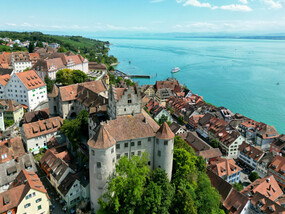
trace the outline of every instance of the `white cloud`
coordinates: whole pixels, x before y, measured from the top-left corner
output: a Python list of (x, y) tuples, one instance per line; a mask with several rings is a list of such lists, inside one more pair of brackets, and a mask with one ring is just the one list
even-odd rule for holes
[(218, 7), (223, 10), (239, 11), (244, 12), (249, 12), (253, 10), (248, 6), (246, 5), (232, 4), (230, 5), (225, 5)]
[(177, 3), (184, 3), (183, 6), (187, 6), (190, 5), (196, 7), (204, 7), (211, 8), (211, 7), (210, 3), (201, 3), (200, 1), (196, 0), (176, 0)]
[(151, 0), (150, 3), (156, 3), (163, 2), (165, 0)]
[(238, 1), (244, 4), (248, 4), (248, 1), (246, 0), (240, 0)]
[(282, 8), (282, 5), (280, 1), (268, 0), (263, 0), (265, 4), (269, 5), (271, 9), (278, 9)]

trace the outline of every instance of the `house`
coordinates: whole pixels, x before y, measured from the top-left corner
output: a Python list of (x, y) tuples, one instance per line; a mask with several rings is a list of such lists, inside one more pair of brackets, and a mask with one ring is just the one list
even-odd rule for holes
[(142, 109), (140, 93), (135, 85), (135, 87), (123, 88), (119, 88), (111, 87), (108, 95), (109, 99), (107, 112), (110, 120), (103, 122), (95, 128), (95, 135), (90, 138), (88, 142), (89, 148), (89, 163), (90, 185), (90, 194), (91, 208), (94, 208), (95, 212), (99, 209), (98, 198), (103, 194), (106, 187), (108, 177), (114, 172), (116, 163), (122, 156), (126, 156), (130, 159), (132, 155), (142, 155), (143, 151), (149, 153), (149, 160), (148, 164), (151, 169), (160, 168), (165, 171), (169, 180), (171, 180), (173, 156), (174, 134), (165, 121), (161, 127)]
[(260, 162), (260, 161), (264, 155), (264, 152), (260, 149), (245, 142), (244, 142), (239, 146), (238, 151), (238, 159), (242, 162), (244, 163), (252, 169), (255, 170), (257, 169), (258, 162)]
[(230, 122), (234, 116), (234, 115), (229, 109), (225, 108), (222, 107), (220, 111), (225, 121)]
[(52, 48), (59, 48), (61, 46), (57, 43), (49, 43), (48, 46)]
[(168, 88), (161, 88), (163, 89), (158, 89), (155, 95), (155, 100), (158, 102), (164, 107), (166, 106), (166, 103), (171, 96), (173, 96), (172, 91)]
[(5, 124), (4, 119), (4, 115), (2, 111), (0, 111), (0, 131), (5, 131)]
[(262, 123), (261, 124), (257, 129), (255, 143), (255, 145), (259, 146), (264, 150), (268, 150), (270, 149), (270, 145), (279, 135), (276, 130), (274, 126), (270, 126), (266, 124)]
[(155, 95), (155, 90), (153, 85), (142, 85), (141, 88), (141, 92), (149, 97), (154, 97)]
[(49, 111), (51, 115), (60, 115), (63, 119), (70, 118), (74, 118), (78, 115), (80, 111), (84, 109), (91, 113), (97, 111), (106, 106), (108, 102), (107, 98), (107, 89), (105, 84), (100, 80), (95, 81), (87, 82), (78, 84), (74, 84), (58, 88), (58, 87), (54, 85), (52, 92), (48, 95), (49, 99)]
[(227, 129), (226, 129), (228, 124), (225, 120), (214, 117), (212, 117), (209, 121), (207, 125), (208, 125), (208, 135), (210, 142), (212, 139), (216, 139), (220, 137), (222, 132), (223, 131), (227, 131)]
[[(20, 172), (22, 170), (26, 170), (30, 172), (36, 172), (37, 170), (32, 154), (28, 153), (30, 154), (25, 153), (24, 155), (18, 156), (21, 154), (19, 151), (18, 155), (15, 151), (13, 159), (13, 154), (10, 153), (12, 157), (12, 159), (4, 162), (0, 164), (0, 174), (1, 172), (0, 181), (0, 192), (2, 191), (6, 191), (9, 187), (10, 183), (14, 181), (16, 177)], [(8, 153), (7, 151), (7, 158), (9, 159)], [(5, 155), (4, 158), (6, 157)]]
[(285, 213), (285, 208), (276, 202), (275, 202), (264, 195), (258, 192), (256, 192), (253, 196), (251, 200), (250, 209), (250, 213), (255, 213), (270, 214), (274, 213), (278, 214)]
[(22, 137), (14, 137), (16, 138), (7, 139), (5, 140), (0, 142), (0, 164), (4, 163), (11, 160), (15, 159), (26, 154), (21, 138)]
[(4, 115), (4, 120), (12, 120), (16, 123), (20, 121), (22, 118), (24, 114), (24, 110), (22, 105), (11, 99), (0, 99), (0, 111), (3, 111)]
[(39, 153), (40, 149), (43, 148), (47, 149), (47, 142), (54, 136), (58, 134), (63, 123), (63, 119), (60, 117), (55, 117), (44, 120), (40, 120), (35, 122), (23, 124), (21, 130), (23, 142), (24, 142), (27, 150), (30, 151), (35, 154)]
[(257, 164), (256, 172), (258, 173), (260, 177), (264, 177), (267, 176), (268, 168), (269, 164), (270, 165), (274, 158), (274, 155), (270, 152), (268, 152), (264, 154), (262, 158), (261, 158)]
[(206, 162), (207, 165), (209, 162), (218, 158), (221, 158), (222, 154), (219, 149), (220, 148), (211, 148), (208, 150), (197, 151), (196, 154), (198, 156), (202, 156), (203, 158)]
[(274, 177), (273, 175), (262, 178), (256, 180), (252, 183), (243, 189), (241, 192), (242, 193), (250, 199), (251, 199), (256, 192), (258, 192), (263, 195), (270, 199), (270, 200), (274, 201), (282, 195), (283, 195), (283, 193), (277, 182)]
[(28, 110), (32, 110), (35, 108), (42, 102), (47, 101), (47, 95), (46, 84), (40, 78), (36, 73), (35, 71), (31, 70), (23, 72), (13, 74), (11, 78), (5, 87), (5, 98), (8, 99), (12, 99), (16, 101), (21, 104), (25, 105), (30, 109)]
[(240, 173), (242, 169), (238, 166), (236, 165), (234, 160), (232, 159), (220, 158), (215, 159), (217, 160), (210, 161), (207, 168), (228, 182), (232, 184), (237, 183), (240, 181)]
[(176, 135), (178, 135), (186, 132), (187, 131), (183, 129), (180, 125), (175, 122), (174, 122), (169, 126), (172, 132)]
[(222, 133), (221, 131), (219, 134), (218, 143), (219, 141), (219, 146), (221, 150), (224, 155), (230, 158), (237, 158), (238, 154), (238, 149), (241, 144), (245, 141), (244, 137), (241, 136), (238, 131), (236, 131), (226, 132), (224, 129)]
[(41, 59), (39, 54), (37, 53), (29, 53), (31, 61), (32, 66), (39, 60)]
[(61, 196), (66, 203), (66, 207), (69, 209), (73, 207), (78, 203), (83, 200), (84, 200), (86, 204), (89, 202), (90, 198), (90, 191), (89, 178), (88, 171), (84, 171), (86, 172), (80, 172), (75, 174), (71, 173), (68, 174), (62, 181), (58, 188), (58, 191)]
[(100, 64), (96, 62), (88, 62), (88, 71), (91, 72), (107, 72), (107, 66), (105, 64), (101, 63)]
[(177, 85), (178, 87), (179, 85), (179, 84), (178, 80), (174, 79), (171, 79), (169, 78), (163, 81), (156, 81), (155, 86), (156, 91), (160, 90), (161, 89), (169, 88), (171, 91), (172, 93)]
[(160, 104), (153, 99), (150, 99), (148, 103), (145, 105), (145, 109), (149, 112), (154, 119), (159, 122), (162, 119), (167, 122), (171, 122), (173, 121), (172, 117), (169, 112), (164, 109)]
[(207, 112), (204, 116), (199, 119), (198, 126), (196, 132), (201, 136), (206, 139), (207, 137), (208, 139), (208, 132), (209, 122), (212, 117), (215, 117), (212, 114), (208, 113)]
[(226, 181), (210, 170), (207, 169), (207, 174), (210, 180), (212, 186), (218, 191), (221, 196), (221, 202), (223, 206), (229, 213), (234, 214), (247, 214), (250, 206), (250, 202), (248, 198), (241, 193), (234, 189), (231, 184), (230, 184)]
[(202, 140), (197, 136), (194, 133), (188, 132), (181, 134), (180, 136), (185, 140), (187, 144), (191, 146), (194, 150), (194, 151), (198, 152), (199, 151), (206, 151), (212, 148), (211, 146)]
[(268, 175), (273, 175), (284, 192), (285, 188), (285, 176), (284, 178), (285, 170), (285, 157), (279, 156), (277, 155), (273, 160), (269, 166), (268, 169)]
[(23, 120), (23, 124), (35, 122), (40, 120), (44, 120), (49, 119), (49, 109), (47, 108), (45, 109), (43, 109), (38, 111), (26, 112), (24, 115)]
[(0, 75), (0, 99), (5, 99), (6, 95), (5, 94), (5, 88), (11, 77), (9, 74), (3, 74), (5, 75)]
[(28, 52), (13, 52), (11, 55), (11, 60), (13, 69), (13, 73), (17, 73), (22, 72), (26, 69), (30, 69), (32, 66), (30, 56)]
[(274, 138), (276, 139), (271, 143), (270, 148), (270, 152), (273, 153), (274, 157), (276, 155), (284, 156), (285, 154), (285, 135), (283, 134), (281, 134), (278, 138)]
[(33, 172), (29, 172), (23, 169), (16, 178), (14, 182), (10, 186), (8, 190), (0, 194), (0, 212), (9, 214), (16, 213), (36, 213), (49, 214), (50, 199), (45, 188), (37, 174)]
[(193, 115), (189, 117), (188, 124), (191, 129), (195, 131), (198, 127), (198, 124), (199, 120), (205, 115)]

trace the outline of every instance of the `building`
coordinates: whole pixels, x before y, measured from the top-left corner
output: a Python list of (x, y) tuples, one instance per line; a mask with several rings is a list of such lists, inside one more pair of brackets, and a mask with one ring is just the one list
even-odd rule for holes
[(160, 90), (158, 89), (163, 89), (168, 88), (173, 92), (175, 89), (175, 87), (179, 86), (179, 82), (175, 79), (171, 79), (169, 78), (163, 81), (156, 81), (155, 86), (156, 91)]
[(49, 208), (50, 204), (50, 200), (46, 190), (37, 174), (33, 172), (29, 172), (23, 169), (16, 178), (14, 182), (10, 186), (8, 190), (0, 194), (0, 212), (9, 214), (18, 213), (35, 213), (48, 214), (50, 213)]
[(59, 48), (61, 46), (57, 43), (49, 43), (48, 46), (52, 48)]
[(222, 154), (218, 148), (211, 148), (208, 150), (204, 150), (196, 152), (197, 157), (198, 156), (202, 156), (203, 158), (206, 162), (207, 165), (210, 161), (223, 157), (222, 156)]
[(47, 142), (54, 136), (58, 134), (63, 123), (63, 119), (60, 117), (54, 117), (44, 120), (40, 120), (35, 122), (23, 124), (21, 130), (23, 142), (24, 142), (27, 150), (35, 154), (39, 153), (40, 149), (43, 148), (47, 149)]
[(279, 156), (277, 155), (273, 160), (269, 166), (268, 169), (268, 175), (273, 175), (284, 192), (285, 188), (285, 176), (284, 178), (285, 170), (285, 157)]
[(0, 78), (0, 99), (5, 99), (6, 95), (5, 94), (5, 87), (9, 81), (11, 77), (9, 74), (3, 74), (5, 75), (1, 75)]
[(4, 116), (4, 120), (12, 120), (16, 123), (20, 121), (22, 118), (24, 114), (24, 110), (22, 105), (11, 99), (0, 99), (0, 111), (3, 111)]
[(238, 150), (240, 145), (245, 141), (244, 137), (241, 136), (237, 131), (227, 132), (224, 129), (222, 133), (221, 131), (219, 134), (218, 143), (219, 141), (219, 147), (220, 147), (223, 154), (228, 157), (233, 158), (237, 158), (238, 154)]
[(266, 124), (262, 123), (261, 124), (260, 128), (259, 126), (256, 133), (255, 145), (259, 146), (260, 147), (264, 150), (268, 150), (270, 149), (270, 145), (275, 139), (275, 138), (279, 137), (279, 135), (276, 130), (274, 126), (270, 126)]
[(190, 118), (189, 116), (188, 125), (191, 129), (195, 131), (198, 127), (198, 124), (199, 120), (205, 115), (192, 115)]
[(158, 102), (164, 107), (166, 106), (166, 103), (170, 97), (174, 96), (173, 95), (172, 91), (168, 88), (161, 88), (163, 89), (158, 89), (155, 95), (155, 100)]
[(285, 135), (283, 134), (281, 134), (278, 138), (274, 138), (276, 139), (271, 143), (270, 150), (270, 152), (273, 153), (274, 157), (276, 155), (284, 156), (285, 154)]
[(153, 85), (142, 85), (141, 88), (142, 93), (143, 93), (149, 97), (154, 97), (155, 95), (155, 90)]
[(144, 110), (142, 110), (140, 93), (136, 87), (120, 88), (111, 87), (109, 93), (108, 114), (111, 120), (102, 123), (96, 127), (95, 134), (88, 142), (89, 148), (89, 163), (90, 185), (90, 193), (91, 207), (96, 211), (99, 207), (97, 200), (104, 192), (106, 188), (106, 184), (108, 177), (115, 171), (115, 164), (122, 156), (126, 156), (130, 159), (132, 155), (140, 155), (144, 152), (149, 153), (149, 161), (148, 163), (151, 169), (160, 168), (164, 169), (170, 181), (171, 178), (173, 155), (174, 135), (165, 121), (160, 128), (157, 124)]
[(258, 179), (256, 180), (241, 191), (241, 193), (242, 193), (250, 199), (251, 199), (256, 192), (258, 192), (263, 195), (270, 199), (270, 200), (274, 201), (282, 195), (283, 195), (283, 193), (273, 175), (267, 177)]
[(244, 142), (239, 146), (238, 153), (238, 159), (242, 162), (244, 163), (252, 169), (255, 170), (257, 169), (258, 162), (260, 162), (260, 161), (264, 155), (264, 152), (260, 149), (245, 142)]
[(211, 185), (218, 191), (221, 196), (221, 202), (223, 206), (227, 211), (228, 209), (228, 213), (235, 214), (248, 214), (249, 212), (250, 202), (248, 198), (244, 195), (233, 188), (231, 184), (224, 180), (216, 174), (210, 170), (207, 170), (207, 174), (211, 182)]
[(98, 72), (96, 73), (101, 72), (107, 72), (107, 66), (105, 64), (101, 63), (100, 64), (96, 62), (88, 62), (88, 68), (89, 72)]
[(269, 152), (265, 153), (258, 163), (257, 166), (256, 171), (259, 175), (261, 178), (262, 176), (262, 178), (267, 176), (268, 168), (269, 164), (270, 165), (274, 158), (273, 154)]
[(210, 161), (208, 166), (207, 168), (222, 178), (226, 181), (232, 184), (237, 183), (240, 181), (240, 172), (242, 169), (238, 166), (236, 165), (234, 160), (232, 159), (220, 158), (215, 159), (217, 160)]
[(171, 114), (167, 111), (157, 102), (153, 99), (150, 99), (148, 103), (145, 105), (145, 109), (149, 112), (154, 119), (155, 120), (159, 122), (161, 119), (167, 122), (171, 122), (171, 124), (173, 120)]
[(11, 160), (15, 159), (26, 154), (25, 151), (21, 138), (22, 137), (14, 137), (16, 138), (7, 139), (3, 141), (0, 142), (0, 164), (4, 163)]
[(172, 132), (176, 135), (182, 134), (186, 132), (187, 131), (183, 129), (180, 125), (175, 122), (174, 122), (169, 126)]
[(202, 117), (200, 118), (198, 123), (197, 130), (196, 130), (199, 135), (206, 139), (208, 138), (208, 133), (209, 121), (210, 121), (212, 117), (215, 117), (212, 114), (208, 113), (207, 113)]
[(36, 73), (35, 71), (31, 70), (23, 72), (13, 74), (11, 78), (7, 84), (5, 88), (5, 98), (8, 99), (12, 99), (26, 106), (31, 110), (35, 109), (40, 103), (47, 101), (47, 93), (46, 84), (40, 78)]
[(26, 112), (24, 115), (23, 120), (23, 124), (35, 122), (40, 120), (44, 120), (49, 119), (49, 109), (47, 108), (45, 109), (43, 109), (38, 111)]
[(26, 69), (30, 69), (32, 66), (30, 56), (28, 52), (13, 52), (11, 56), (11, 60), (13, 69), (13, 73), (17, 73), (22, 72)]
[(59, 88), (54, 85), (52, 92), (48, 95), (49, 99), (49, 109), (50, 115), (60, 115), (63, 119), (70, 118), (74, 118), (78, 115), (81, 110), (87, 110), (90, 114), (106, 106), (108, 102), (107, 97), (108, 97), (106, 85), (100, 80), (95, 81), (87, 82), (65, 86)]

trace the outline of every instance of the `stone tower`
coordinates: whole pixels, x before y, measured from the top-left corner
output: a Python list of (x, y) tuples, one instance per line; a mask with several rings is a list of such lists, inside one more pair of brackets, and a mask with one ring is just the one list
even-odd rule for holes
[(97, 127), (96, 134), (88, 141), (89, 149), (89, 165), (90, 187), (90, 194), (91, 208), (96, 212), (100, 207), (98, 204), (99, 197), (103, 194), (106, 189), (106, 185), (108, 177), (114, 172), (115, 168), (115, 157), (116, 159), (115, 147), (116, 141), (109, 133), (106, 129), (102, 123), (101, 125)]
[(175, 135), (174, 134), (171, 130), (166, 122), (164, 122), (159, 129), (156, 134), (156, 141), (154, 147), (154, 168), (159, 168), (164, 169), (167, 174), (169, 180), (171, 180), (172, 171), (173, 159), (174, 139)]

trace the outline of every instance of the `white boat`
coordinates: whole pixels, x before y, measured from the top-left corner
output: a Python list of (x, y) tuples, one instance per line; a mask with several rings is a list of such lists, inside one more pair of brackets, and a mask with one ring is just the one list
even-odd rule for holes
[(176, 73), (180, 71), (181, 69), (178, 67), (176, 67), (172, 69), (171, 72), (172, 73)]

